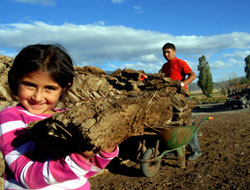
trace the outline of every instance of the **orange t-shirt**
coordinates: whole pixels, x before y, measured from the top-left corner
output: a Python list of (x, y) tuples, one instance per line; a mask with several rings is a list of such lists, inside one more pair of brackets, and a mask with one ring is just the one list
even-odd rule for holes
[[(176, 57), (171, 60), (165, 63), (162, 68), (162, 73), (166, 74), (165, 75), (165, 77), (169, 77), (173, 80), (178, 80), (182, 81), (185, 80), (186, 75), (187, 75), (192, 72), (192, 70), (187, 63), (183, 60)], [(188, 90), (187, 86), (185, 84), (185, 88)]]

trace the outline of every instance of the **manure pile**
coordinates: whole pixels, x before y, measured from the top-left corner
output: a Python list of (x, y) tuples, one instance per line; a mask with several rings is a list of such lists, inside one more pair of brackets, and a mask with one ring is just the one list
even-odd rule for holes
[[(192, 124), (190, 116), (194, 103), (187, 99), (188, 92), (184, 88), (180, 86), (180, 81), (173, 81), (169, 78), (163, 77), (163, 74), (147, 74), (147, 78), (144, 81), (140, 80), (141, 76), (146, 73), (142, 71), (135, 71), (130, 69), (118, 70), (109, 75), (100, 69), (95, 67), (85, 66), (87, 67), (75, 67), (76, 76), (72, 87), (69, 91), (67, 96), (63, 97), (57, 106), (58, 108), (67, 107), (67, 111), (55, 113), (52, 117), (30, 124), (29, 127), (34, 140), (39, 147), (50, 154), (65, 154), (87, 150), (99, 150), (120, 142), (131, 136), (140, 135), (144, 135), (146, 128), (152, 128), (174, 126), (187, 126)], [(11, 105), (15, 99), (7, 92), (0, 100)], [(9, 64), (1, 64), (1, 72), (6, 74), (9, 68)], [(9, 92), (6, 80), (0, 83), (4, 83), (5, 91)]]

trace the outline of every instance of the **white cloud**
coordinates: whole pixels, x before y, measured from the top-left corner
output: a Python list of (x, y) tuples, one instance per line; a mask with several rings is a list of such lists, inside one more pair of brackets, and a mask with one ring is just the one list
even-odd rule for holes
[(11, 0), (14, 1), (23, 3), (32, 4), (40, 4), (44, 6), (52, 6), (56, 4), (55, 0)]
[(233, 33), (217, 35), (204, 37), (205, 36), (177, 36), (174, 42), (177, 46), (177, 50), (187, 53), (197, 53), (214, 52), (221, 51), (219, 50), (232, 48), (241, 49), (250, 49), (250, 34), (245, 32), (233, 32)]
[[(124, 3), (126, 0), (107, 0), (110, 2), (116, 4)], [(91, 0), (97, 2), (104, 1), (108, 1), (106, 0)]]
[(125, 1), (123, 0), (112, 0), (112, 3), (123, 3)]
[(214, 68), (216, 69), (223, 68), (224, 68), (232, 66), (232, 64), (223, 62), (224, 61), (217, 60), (215, 61), (214, 62), (210, 64), (211, 68), (215, 69)]
[(229, 60), (229, 63), (234, 64), (240, 64), (239, 61), (239, 59), (231, 58), (227, 60)]
[(6, 55), (7, 56), (5, 51), (0, 50), (0, 55)]
[(138, 59), (143, 62), (148, 63), (160, 62), (161, 60), (159, 58), (152, 54), (147, 54), (149, 55), (143, 55)]
[(143, 70), (148, 73), (153, 73), (157, 72), (161, 69), (162, 65), (163, 64), (158, 62), (156, 63), (146, 63), (138, 62), (136, 63), (128, 63), (120, 65), (119, 69), (120, 68), (122, 69), (129, 68), (136, 70)]
[[(140, 60), (144, 56), (148, 54), (152, 54), (157, 57), (157, 53), (160, 53), (161, 40), (156, 33), (142, 30), (134, 30), (134, 29), (121, 26), (103, 26), (95, 24), (96, 25), (82, 25), (66, 24), (58, 26), (54, 25), (50, 25), (43, 22), (35, 22), (28, 24), (16, 24), (0, 25), (0, 47), (19, 49), (28, 44), (37, 43), (55, 43), (53, 42), (61, 43), (70, 49), (72, 53), (78, 58), (78, 61), (84, 60), (86, 62), (95, 62), (104, 63), (111, 60), (119, 60), (125, 62)], [(169, 35), (165, 35), (166, 37), (170, 37)]]
[(243, 51), (241, 50), (237, 50), (232, 53), (228, 53), (223, 55), (223, 57), (231, 57), (245, 59), (249, 54), (250, 56), (250, 50)]
[(142, 14), (144, 13), (144, 11), (143, 7), (139, 6), (134, 6), (133, 9), (137, 12), (135, 13)]
[(227, 61), (233, 65), (237, 66), (241, 66), (239, 67), (244, 66), (245, 66), (245, 62), (244, 59), (232, 58), (231, 58)]
[[(17, 53), (20, 49), (29, 44), (40, 43), (60, 43), (70, 52), (76, 64), (80, 66), (89, 65), (97, 66), (101, 68), (119, 68), (128, 66), (137, 70), (144, 70), (147, 72), (158, 72), (165, 60), (162, 55), (161, 48), (167, 42), (171, 42), (175, 44), (177, 48), (177, 57), (181, 57), (188, 61), (196, 73), (198, 62), (198, 58), (204, 55), (209, 57), (209, 62), (212, 68), (224, 68), (233, 67), (236, 63), (239, 67), (239, 63), (224, 59), (231, 58), (236, 60), (245, 61), (241, 59), (250, 52), (250, 33), (238, 32), (213, 36), (174, 36), (167, 33), (161, 33), (152, 31), (140, 30), (122, 26), (105, 26), (103, 21), (95, 24), (85, 25), (79, 25), (68, 23), (61, 25), (54, 25), (41, 22), (34, 22), (32, 23), (24, 23), (0, 24), (0, 51), (6, 52), (10, 50)], [(225, 53), (229, 50), (236, 51), (231, 55)]]

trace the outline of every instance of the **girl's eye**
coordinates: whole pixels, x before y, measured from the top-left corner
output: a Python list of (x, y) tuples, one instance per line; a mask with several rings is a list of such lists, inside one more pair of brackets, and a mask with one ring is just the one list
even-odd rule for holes
[(29, 87), (35, 87), (35, 85), (31, 83), (27, 82), (22, 82), (21, 84), (26, 86)]
[(49, 90), (56, 90), (58, 88), (51, 86), (47, 86), (46, 89)]

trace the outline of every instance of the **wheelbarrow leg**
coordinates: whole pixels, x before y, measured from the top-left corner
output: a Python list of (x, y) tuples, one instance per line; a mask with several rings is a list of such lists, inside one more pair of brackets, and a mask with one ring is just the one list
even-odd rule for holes
[(182, 146), (178, 148), (177, 147), (177, 152), (178, 156), (179, 166), (184, 169), (186, 165), (185, 162), (186, 162), (185, 155), (185, 145)]
[(143, 155), (145, 153), (146, 149), (146, 141), (144, 138), (142, 142), (140, 140), (139, 142), (138, 153), (137, 158), (140, 158), (142, 154)]
[(154, 155), (155, 159), (157, 156), (159, 147), (159, 143), (160, 143), (159, 139), (156, 140), (156, 145)]

